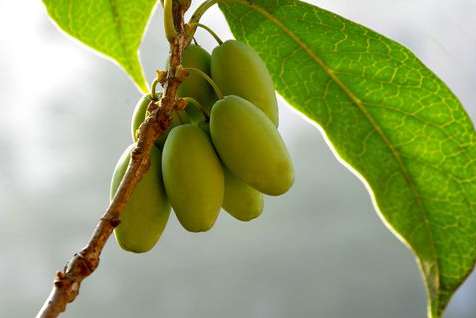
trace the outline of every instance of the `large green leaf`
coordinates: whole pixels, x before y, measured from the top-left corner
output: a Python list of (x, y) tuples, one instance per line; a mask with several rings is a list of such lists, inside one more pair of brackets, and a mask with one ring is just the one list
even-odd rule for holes
[(429, 297), (429, 317), (441, 317), (452, 295), (473, 269), (476, 258), (476, 135), (471, 121), (458, 100), (445, 85), (406, 48), (364, 27), (324, 10), (296, 0), (222, 0), (220, 5), (235, 36), (255, 48), (267, 64), (279, 93), (294, 107), (323, 128), (336, 153), (364, 178), (370, 189), (377, 209), (391, 230), (415, 252), (425, 279)]
[(132, 78), (142, 91), (147, 91), (147, 85), (142, 67), (139, 60), (138, 51), (149, 18), (157, 2), (157, 0), (43, 0), (50, 16), (60, 28), (70, 35), (96, 50), (115, 60)]

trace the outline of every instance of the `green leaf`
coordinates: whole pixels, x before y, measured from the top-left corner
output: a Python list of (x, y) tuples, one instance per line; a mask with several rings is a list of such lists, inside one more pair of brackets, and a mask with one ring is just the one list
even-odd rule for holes
[(138, 51), (147, 23), (158, 0), (43, 0), (50, 16), (62, 30), (87, 45), (113, 59), (129, 74), (140, 89), (145, 93), (148, 89), (142, 66), (139, 60)]
[(364, 27), (324, 10), (296, 0), (226, 0), (220, 5), (235, 36), (255, 48), (267, 64), (279, 93), (294, 107), (322, 127), (338, 156), (363, 178), (367, 184), (377, 209), (389, 228), (415, 252), (424, 276), (429, 295), (429, 317), (440, 317), (454, 292), (471, 272), (476, 261), (476, 135), (471, 121), (458, 100), (445, 85), (406, 48)]

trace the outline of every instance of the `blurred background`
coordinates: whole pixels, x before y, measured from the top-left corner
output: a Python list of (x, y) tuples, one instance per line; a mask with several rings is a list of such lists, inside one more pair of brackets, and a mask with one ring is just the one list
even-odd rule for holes
[[(264, 215), (254, 222), (243, 224), (223, 213), (212, 231), (203, 235), (184, 232), (173, 215), (159, 244), (151, 253), (136, 255), (122, 252), (112, 238), (105, 249), (99, 269), (82, 286), (80, 297), (69, 307), (64, 317), (220, 317), (279, 318), (283, 317), (426, 318), (424, 288), (413, 256), (384, 226), (375, 212), (363, 184), (337, 161), (317, 129), (305, 121), (281, 101), (281, 131), (290, 149), (297, 171), (295, 187), (284, 196), (267, 200)], [(48, 18), (40, 1), (0, 1), (0, 248), (0, 317), (33, 317), (50, 291), (53, 276), (87, 241), (98, 219), (107, 206), (110, 177), (118, 156), (130, 142), (129, 119), (139, 94), (133, 84), (119, 68), (58, 31)], [(326, 1), (309, 1), (363, 24), (408, 46), (453, 89), (466, 107), (472, 118), (476, 120), (476, 67), (475, 0), (436, 1), (432, 0), (340, 0)], [(150, 81), (156, 68), (163, 66), (167, 54), (159, 8), (150, 25), (141, 50), (141, 56)], [(476, 276), (473, 275), (460, 290), (448, 309), (447, 318), (476, 318)], [(232, 37), (221, 14), (215, 9), (205, 15), (204, 22), (214, 28), (225, 39)], [(212, 50), (214, 43), (211, 37), (200, 30), (197, 37), (202, 46)]]

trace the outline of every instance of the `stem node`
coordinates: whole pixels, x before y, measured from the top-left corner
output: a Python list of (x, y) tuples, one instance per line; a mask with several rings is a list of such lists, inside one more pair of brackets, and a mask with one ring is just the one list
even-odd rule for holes
[[(176, 97), (177, 89), (181, 81), (175, 77), (175, 70), (180, 63), (184, 48), (187, 43), (187, 36), (184, 32), (184, 8), (180, 6), (174, 11), (172, 5), (172, 0), (165, 0), (164, 4), (165, 10), (165, 22), (167, 37), (170, 42), (170, 66), (166, 74), (157, 77), (153, 84), (152, 95), (153, 99), (149, 107), (151, 112), (139, 129), (137, 146), (131, 157), (131, 162), (115, 195), (103, 216), (99, 221), (89, 241), (84, 249), (73, 256), (63, 272), (56, 273), (51, 292), (35, 318), (55, 318), (65, 311), (68, 303), (73, 302), (79, 293), (81, 282), (95, 271), (99, 264), (100, 255), (107, 241), (120, 221), (120, 214), (126, 205), (135, 188), (147, 171), (150, 160), (150, 153), (155, 146), (155, 142), (170, 125), (170, 118), (169, 113), (177, 108)], [(164, 84), (164, 90), (160, 99), (160, 107), (158, 107), (159, 94), (155, 92), (156, 87), (162, 80)], [(176, 25), (180, 32), (177, 33)]]

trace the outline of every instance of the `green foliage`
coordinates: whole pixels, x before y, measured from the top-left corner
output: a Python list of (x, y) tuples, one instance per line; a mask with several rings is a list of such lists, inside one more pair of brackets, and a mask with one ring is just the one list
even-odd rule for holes
[(145, 93), (148, 89), (143, 70), (139, 60), (138, 51), (146, 26), (156, 4), (156, 0), (70, 0), (43, 0), (50, 16), (62, 30), (87, 45), (111, 58), (119, 64), (132, 78), (140, 89)]
[(241, 97), (230, 95), (219, 101), (213, 106), (210, 119), (210, 129), (213, 143), (221, 159), (233, 174), (260, 192), (271, 195), (280, 195), (288, 191), (294, 180), (293, 165), (285, 145), (272, 121), (255, 105)]
[[(159, 239), (167, 223), (170, 212), (170, 206), (163, 187), (160, 165), (161, 163), (161, 152), (154, 146), (151, 155), (151, 167), (144, 176), (134, 190), (130, 199), (121, 214), (119, 226), (114, 231), (117, 242), (124, 250), (139, 253), (147, 252), (155, 246)], [(125, 151), (119, 160), (114, 171), (111, 186), (110, 196), (112, 200), (126, 172), (130, 159), (130, 155), (134, 145), (130, 145)]]
[[(207, 136), (199, 127), (208, 132), (209, 127), (202, 114), (196, 117), (197, 108), (187, 108), (186, 112), (175, 113), (173, 127), (191, 121), (199, 126), (187, 124), (174, 128), (165, 146), (164, 177), (179, 219), (186, 228), (195, 231), (207, 230), (214, 224), (225, 191), (225, 208), (238, 219), (253, 218), (237, 205), (252, 197), (249, 213), (259, 215), (262, 208), (262, 195), (248, 185), (271, 194), (280, 194), (292, 184), (292, 165), (276, 129), (259, 107), (276, 123), (278, 118), (275, 98), (266, 66), (278, 90), (289, 103), (312, 121), (322, 127), (336, 154), (367, 183), (377, 210), (391, 230), (415, 252), (428, 289), (430, 318), (440, 318), (451, 297), (472, 270), (476, 261), (476, 159), (476, 136), (472, 123), (458, 100), (445, 85), (406, 48), (368, 29), (329, 12), (297, 0), (220, 0), (220, 5), (236, 38), (252, 46), (258, 54), (236, 41), (230, 41), (215, 50), (211, 64), (212, 76), (226, 95), (236, 94), (254, 103), (225, 100), (217, 103), (212, 111), (211, 135), (222, 158), (232, 172), (224, 183), (237, 185), (244, 180), (245, 187), (227, 187), (236, 190), (236, 197), (227, 201), (227, 193), (223, 188), (223, 171)], [(43, 0), (51, 17), (65, 32), (116, 61), (144, 92), (148, 89), (138, 55), (138, 50), (149, 18), (157, 0)], [(280, 157), (284, 160), (279, 187), (264, 186), (251, 176), (268, 171), (272, 165), (268, 159)], [(195, 84), (187, 88), (186, 82), (179, 92), (181, 96), (194, 98), (208, 110), (210, 102), (200, 96), (204, 91)], [(146, 115), (147, 102), (140, 102), (132, 123), (133, 134)], [(196, 64), (184, 65), (195, 67), (209, 74), (209, 64)], [(258, 163), (246, 159), (246, 153), (255, 153)], [(122, 175), (117, 170), (113, 182), (117, 188)], [(127, 157), (122, 156), (121, 172), (125, 171)], [(146, 244), (129, 250), (147, 250)], [(263, 178), (269, 182), (275, 174), (271, 173)], [(194, 214), (198, 205), (203, 218)], [(251, 174), (252, 166), (263, 165)], [(257, 156), (267, 146), (269, 151)], [(196, 171), (191, 178), (187, 171)], [(185, 192), (169, 190), (175, 187)], [(183, 64), (189, 64), (186, 55)], [(165, 134), (159, 143), (165, 143)], [(191, 74), (190, 83), (196, 74)]]
[(208, 136), (198, 126), (191, 124), (185, 124), (172, 129), (164, 145), (162, 166), (163, 176), (166, 191), (176, 215), (183, 227), (189, 231), (194, 232), (208, 231), (214, 224), (217, 218), (223, 201), (224, 187), (224, 178), (222, 166), (216, 155)]
[(338, 156), (362, 176), (370, 187), (375, 204), (386, 223), (416, 254), (427, 285), (430, 302), (429, 317), (440, 317), (452, 295), (472, 270), (476, 259), (476, 135), (471, 121), (458, 100), (445, 85), (406, 48), (366, 28), (327, 11), (296, 0), (259, 0), (253, 1), (233, 0), (220, 5), (236, 38), (254, 47), (266, 62), (278, 91), (295, 108), (322, 127)]
[(257, 53), (250, 47), (241, 42), (234, 40), (230, 40), (215, 48), (212, 53), (211, 72), (213, 79), (222, 91), (224, 95), (235, 95), (243, 97), (257, 106), (277, 125), (279, 120), (277, 102), (272, 80), (266, 66)]

